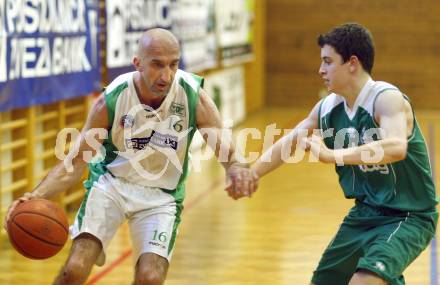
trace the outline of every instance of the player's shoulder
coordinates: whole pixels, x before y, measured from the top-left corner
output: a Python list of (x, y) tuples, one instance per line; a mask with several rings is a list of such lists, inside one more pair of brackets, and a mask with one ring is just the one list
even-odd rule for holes
[(378, 86), (376, 86), (374, 101), (374, 114), (377, 118), (377, 116), (393, 114), (400, 112), (405, 109), (405, 105), (408, 105), (410, 109), (409, 103), (406, 99), (410, 100), (395, 86), (389, 83), (385, 82), (379, 82)]
[(384, 92), (389, 91), (396, 91), (400, 92), (399, 88), (396, 86), (388, 82), (382, 81), (374, 81), (374, 82), (372, 85), (373, 94), (375, 94), (377, 95)]
[(115, 78), (105, 89), (105, 94), (109, 94), (115, 91), (116, 90), (122, 90), (128, 87), (129, 81), (132, 80), (133, 76), (135, 72), (131, 72), (123, 74), (122, 74)]
[(407, 97), (406, 96), (402, 96), (403, 94), (399, 89), (398, 87), (390, 83), (383, 81), (375, 81), (372, 87), (373, 89), (374, 103), (376, 107), (379, 104), (389, 104), (393, 102), (397, 102), (402, 100)]
[(197, 93), (203, 85), (204, 83), (204, 78), (198, 75), (179, 69), (178, 69), (175, 76), (175, 81), (176, 79), (178, 84), (182, 84), (182, 82), (188, 86)]
[(343, 97), (335, 93), (330, 93), (330, 94), (323, 98), (319, 104), (320, 104), (319, 108), (319, 112), (321, 116), (324, 116), (332, 111), (333, 109), (344, 101)]

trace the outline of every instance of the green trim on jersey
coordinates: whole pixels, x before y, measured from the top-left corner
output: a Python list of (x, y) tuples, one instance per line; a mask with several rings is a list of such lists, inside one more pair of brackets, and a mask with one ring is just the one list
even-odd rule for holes
[[(171, 245), (174, 245), (174, 243), (177, 227), (180, 222), (180, 215), (183, 208), (182, 204), (185, 197), (185, 187), (184, 183), (189, 173), (189, 147), (193, 137), (197, 129), (196, 118), (196, 108), (199, 98), (199, 90), (203, 87), (204, 81), (202, 77), (192, 74), (193, 79), (199, 84), (196, 91), (181, 77), (178, 84), (185, 90), (188, 102), (189, 115), (188, 127), (191, 129), (188, 135), (186, 153), (183, 167), (183, 171), (176, 189), (173, 190), (161, 189), (166, 193), (174, 197), (177, 205), (176, 221), (175, 221)], [(94, 182), (98, 180), (102, 175), (108, 172), (107, 167), (105, 167), (117, 157), (117, 148), (112, 142), (111, 128), (114, 122), (116, 104), (119, 96), (128, 86), (128, 82), (123, 82), (109, 93), (105, 95), (109, 123), (108, 134), (108, 138), (103, 141), (103, 145), (106, 151), (104, 160), (98, 163), (89, 163), (89, 177), (84, 183), (84, 185), (87, 190), (85, 197), (80, 208), (78, 219), (80, 229), (82, 225), (82, 220), (84, 215), (88, 197)]]
[(184, 88), (185, 92), (187, 96), (189, 113), (189, 118), (188, 127), (191, 129), (188, 135), (186, 153), (184, 161), (183, 170), (182, 174), (180, 178), (177, 186), (175, 190), (161, 189), (165, 192), (173, 196), (178, 204), (183, 202), (185, 195), (185, 186), (184, 184), (189, 173), (189, 148), (193, 137), (197, 129), (196, 118), (196, 109), (199, 98), (199, 92), (202, 87), (204, 82), (203, 78), (196, 75), (191, 74), (196, 81), (198, 82), (199, 86), (198, 90), (194, 90), (182, 77), (179, 81), (179, 85)]
[(105, 98), (106, 102), (107, 109), (108, 115), (109, 129), (110, 131), (113, 124), (113, 123), (115, 115), (115, 111), (117, 100), (120, 94), (127, 88), (128, 88), (128, 82), (123, 82), (111, 91), (110, 93), (106, 94)]
[(174, 223), (172, 236), (170, 242), (168, 249), (168, 254), (170, 254), (174, 247), (177, 234), (177, 229), (181, 221), (181, 213), (183, 209), (183, 201), (185, 197), (185, 184), (184, 184), (189, 173), (189, 148), (193, 137), (197, 129), (196, 116), (196, 111), (197, 105), (199, 98), (199, 94), (200, 88), (203, 88), (204, 80), (202, 77), (192, 74), (191, 74), (197, 82), (199, 86), (198, 90), (194, 90), (190, 85), (181, 78), (179, 81), (179, 85), (183, 87), (187, 96), (189, 113), (189, 123), (188, 125), (191, 130), (188, 136), (186, 153), (183, 168), (183, 172), (181, 176), (178, 184), (176, 190), (172, 191), (164, 189), (161, 190), (175, 197), (177, 210), (176, 214), (176, 218)]
[[(200, 76), (193, 74), (191, 74), (193, 78), (197, 82), (201, 89), (202, 88), (204, 87), (204, 78)], [(200, 90), (196, 90), (197, 94), (198, 94)]]
[(108, 172), (106, 165), (112, 162), (117, 156), (117, 148), (112, 142), (111, 128), (115, 115), (115, 108), (117, 100), (122, 91), (128, 87), (128, 83), (124, 82), (118, 86), (109, 93), (105, 94), (105, 98), (108, 115), (108, 120), (109, 125), (108, 129), (108, 138), (103, 141), (103, 146), (105, 150), (104, 156), (104, 160), (98, 163), (88, 163), (89, 171), (88, 179), (82, 183), (87, 190), (79, 211), (78, 218), (79, 225), (79, 229), (81, 229), (83, 218), (85, 214), (85, 210), (90, 191), (92, 187), (94, 182), (98, 180), (102, 175)]

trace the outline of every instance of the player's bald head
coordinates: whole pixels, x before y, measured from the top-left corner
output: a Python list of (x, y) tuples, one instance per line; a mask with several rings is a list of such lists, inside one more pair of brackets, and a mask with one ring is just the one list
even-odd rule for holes
[(147, 31), (143, 33), (139, 41), (137, 55), (140, 56), (144, 54), (151, 54), (157, 52), (179, 52), (180, 47), (177, 38), (169, 31), (165, 29), (158, 28), (154, 28)]

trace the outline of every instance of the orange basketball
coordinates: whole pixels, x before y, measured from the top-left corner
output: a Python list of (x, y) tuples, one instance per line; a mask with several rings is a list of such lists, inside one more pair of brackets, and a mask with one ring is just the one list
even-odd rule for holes
[(43, 259), (48, 258), (58, 253), (67, 241), (68, 233), (68, 220), (63, 210), (53, 202), (43, 199), (32, 199), (18, 204), (11, 214), (7, 227), (10, 242), (17, 251), (26, 257), (34, 259)]

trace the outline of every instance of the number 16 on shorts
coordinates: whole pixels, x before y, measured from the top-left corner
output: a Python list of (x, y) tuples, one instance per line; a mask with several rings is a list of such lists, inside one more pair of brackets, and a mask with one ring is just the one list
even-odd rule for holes
[(153, 246), (157, 246), (161, 248), (161, 249), (165, 249), (167, 248), (168, 240), (168, 233), (165, 231), (159, 232), (161, 231), (155, 230), (152, 233), (152, 237), (150, 241), (149, 240), (149, 244)]

